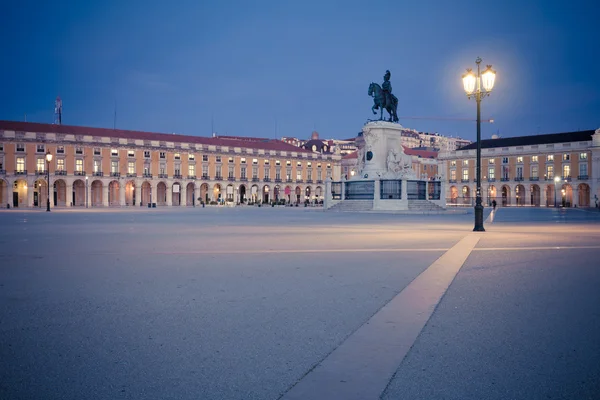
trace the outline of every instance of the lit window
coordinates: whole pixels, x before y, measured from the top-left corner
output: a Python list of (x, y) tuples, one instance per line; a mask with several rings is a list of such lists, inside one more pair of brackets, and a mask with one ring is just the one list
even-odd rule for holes
[(307, 167), (310, 168), (312, 167), (312, 163), (311, 162), (307, 162)]
[(130, 161), (129, 163), (128, 161), (128, 174), (134, 174), (135, 172), (135, 162)]
[(488, 168), (488, 179), (492, 180), (495, 179), (495, 167), (492, 167)]
[(588, 154), (586, 153), (580, 153), (579, 158), (581, 160), (587, 160), (588, 156)]
[(25, 158), (23, 157), (17, 157), (17, 165), (16, 163), (17, 168), (17, 172), (21, 172), (21, 173), (25, 171)]
[(84, 154), (83, 153), (83, 148), (81, 147), (76, 147), (75, 150), (75, 154), (80, 155)]
[(189, 165), (188, 168), (188, 176), (195, 176), (195, 165)]
[(302, 166), (301, 162), (297, 162), (297, 168), (301, 168)]
[(83, 161), (82, 159), (78, 159), (76, 160), (75, 171), (78, 172), (83, 172)]
[(539, 156), (535, 155), (531, 157), (531, 162), (536, 163), (538, 162), (538, 157)]
[(132, 158), (135, 157), (135, 151), (133, 150), (128, 150), (128, 157)]
[(99, 148), (94, 148), (94, 155), (101, 155), (101, 149)]
[(264, 165), (269, 165), (270, 164), (269, 160), (265, 159), (264, 161)]
[(41, 144), (37, 144), (36, 148), (36, 152), (41, 153), (45, 153), (45, 145)]
[(468, 166), (469, 162), (469, 160), (463, 160), (463, 166)]
[(93, 172), (96, 173), (101, 171), (101, 165), (100, 160), (94, 160), (93, 168)]
[(456, 160), (451, 160), (450, 162), (450, 166), (455, 167), (456, 165)]
[(118, 161), (111, 161), (111, 173), (118, 173), (119, 171), (118, 165)]
[(276, 160), (275, 163), (276, 166), (280, 166), (281, 165), (280, 160)]
[(287, 160), (289, 161), (286, 161), (286, 166), (291, 166), (291, 161)]
[(492, 158), (488, 160), (488, 163), (491, 164), (495, 164), (495, 159)]
[(563, 161), (569, 161), (570, 159), (570, 154), (566, 153), (564, 154), (563, 155)]
[(533, 165), (531, 168), (531, 177), (534, 178), (538, 178), (539, 174), (538, 170), (538, 166), (537, 165)]
[(568, 165), (563, 165), (563, 178), (565, 179), (570, 177), (571, 176), (570, 169), (570, 165), (566, 164)]
[(39, 172), (44, 172), (45, 170), (45, 159), (43, 158), (38, 158), (37, 161), (36, 170)]
[(450, 180), (451, 180), (455, 181), (456, 179), (456, 169), (455, 171), (454, 169), (450, 171)]
[(242, 157), (240, 161), (241, 164), (246, 164), (246, 158), (244, 158)]
[(174, 153), (174, 159), (176, 160), (180, 160), (181, 158), (180, 153)]
[(252, 165), (257, 165), (258, 161), (257, 159), (253, 159), (252, 163), (254, 164)]
[(114, 157), (118, 156), (118, 149), (111, 149), (111, 156), (115, 156)]
[(517, 159), (517, 163), (523, 163), (523, 158), (522, 156), (518, 156)]
[(468, 173), (468, 169), (466, 168), (462, 170), (462, 180), (464, 181), (468, 181), (469, 178)]
[(188, 160), (191, 161), (195, 161), (195, 155), (193, 154), (188, 154)]
[(553, 161), (554, 159), (554, 155), (547, 155), (547, 161)]
[(57, 159), (57, 163), (56, 167), (57, 171), (64, 171), (64, 159)]
[(234, 159), (233, 157), (229, 157), (228, 159), (228, 163), (232, 164), (234, 163)]
[(553, 167), (552, 165), (548, 165), (547, 167), (546, 165), (546, 178), (550, 180), (554, 178), (554, 172)]

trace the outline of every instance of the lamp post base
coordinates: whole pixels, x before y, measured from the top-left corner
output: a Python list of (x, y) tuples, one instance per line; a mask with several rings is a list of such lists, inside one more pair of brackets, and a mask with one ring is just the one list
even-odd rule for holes
[(48, 198), (47, 203), (47, 207), (46, 211), (48, 212), (52, 211), (50, 209), (50, 202)]
[(481, 198), (477, 198), (476, 204), (474, 208), (475, 210), (475, 225), (473, 231), (479, 231), (484, 232), (485, 230), (483, 224), (483, 209), (484, 209), (481, 203)]

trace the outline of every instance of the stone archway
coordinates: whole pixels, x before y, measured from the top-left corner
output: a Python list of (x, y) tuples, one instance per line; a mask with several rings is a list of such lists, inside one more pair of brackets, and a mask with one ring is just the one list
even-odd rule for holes
[(493, 185), (489, 185), (487, 190), (488, 202), (488, 206), (492, 206), (492, 201), (495, 200), (498, 204), (498, 200), (496, 200), (497, 194), (497, 190), (495, 186)]
[(515, 187), (515, 193), (516, 205), (519, 206), (524, 206), (526, 202), (525, 200), (526, 195), (525, 191), (525, 187), (520, 184)]
[(280, 193), (280, 186), (278, 185), (277, 184), (274, 188), (273, 193), (273, 199), (276, 203), (277, 202), (279, 201)]
[(73, 182), (72, 190), (73, 206), (76, 207), (85, 207), (85, 197), (86, 191), (85, 184), (82, 179), (78, 179)]
[(287, 185), (284, 190), (285, 195), (287, 203), (291, 203), (291, 196), (292, 190), (291, 186)]
[(251, 188), (251, 198), (253, 203), (257, 203), (259, 201), (258, 194), (258, 187), (257, 185), (253, 185)]
[(320, 200), (322, 196), (322, 188), (321, 186), (317, 186), (315, 190), (315, 198), (318, 200)]
[(234, 188), (232, 184), (230, 184), (226, 186), (226, 196), (225, 201), (229, 203), (234, 202)]
[(91, 190), (90, 194), (91, 198), (90, 201), (91, 207), (99, 207), (103, 205), (102, 199), (103, 185), (101, 181), (99, 180), (94, 180), (91, 184)]
[(590, 207), (590, 186), (584, 183), (582, 183), (578, 185), (578, 207)]
[(0, 179), (0, 207), (4, 208), (8, 204), (10, 204), (8, 196), (8, 183), (5, 179)]
[(210, 200), (209, 197), (209, 187), (207, 183), (202, 183), (200, 187), (200, 200), (204, 202), (206, 204), (207, 202), (208, 204)]
[(144, 206), (148, 204), (152, 203), (152, 189), (151, 185), (148, 181), (144, 181), (141, 186), (141, 204)]
[(246, 186), (242, 184), (242, 185), (239, 186), (239, 200), (241, 204), (245, 203), (246, 201)]
[(459, 195), (458, 190), (456, 186), (451, 186), (450, 189), (450, 202), (453, 204), (457, 204)]
[(505, 185), (501, 187), (502, 199), (502, 206), (507, 206), (511, 204), (510, 199), (511, 194), (510, 187), (506, 185)]
[(572, 186), (569, 184), (563, 184), (558, 195), (560, 196), (560, 204), (564, 207), (572, 207), (573, 205), (573, 193)]
[(39, 178), (34, 183), (33, 202), (33, 206), (41, 208), (46, 207), (46, 204), (48, 196), (48, 187), (45, 179)]
[(530, 196), (530, 205), (535, 206), (539, 207), (541, 203), (541, 191), (539, 186), (535, 184), (532, 184), (530, 188), (531, 193)]
[(175, 182), (172, 186), (172, 205), (174, 206), (178, 206), (182, 205), (181, 200), (181, 185), (179, 182)]
[(109, 183), (109, 206), (120, 206), (120, 191), (121, 189), (118, 181), (114, 180)]
[(53, 185), (54, 189), (54, 193), (53, 198), (54, 206), (61, 206), (63, 207), (67, 205), (66, 188), (66, 182), (62, 179), (55, 180)]
[(554, 185), (547, 185), (546, 188), (546, 206), (548, 207), (552, 206), (556, 207), (557, 205), (557, 201), (555, 201), (556, 197), (555, 198), (556, 190)]
[(298, 185), (295, 189), (295, 193), (296, 197), (295, 201), (298, 205), (299, 204), (301, 200), (302, 190)]
[(26, 180), (19, 179), (14, 182), (13, 187), (13, 198), (11, 203), (13, 207), (27, 207), (27, 192), (29, 189)]
[(157, 185), (157, 191), (156, 202), (158, 206), (166, 206), (167, 204), (167, 187), (165, 183), (160, 181)]
[(305, 189), (305, 200), (310, 200), (312, 193), (312, 188), (309, 186), (308, 185)]
[(221, 185), (217, 183), (213, 187), (212, 196), (212, 201), (215, 201), (220, 203), (222, 198), (222, 190)]
[(463, 204), (471, 204), (470, 193), (470, 188), (466, 185), (462, 187), (462, 192)]
[(188, 206), (194, 206), (196, 201), (195, 198), (195, 183), (191, 182), (187, 184), (186, 189), (186, 198), (185, 205)]
[(136, 199), (135, 182), (133, 181), (128, 181), (125, 186), (125, 205), (128, 206), (135, 206), (136, 204)]
[(262, 191), (262, 202), (265, 203), (269, 203), (270, 189), (271, 188), (267, 185), (264, 185)]

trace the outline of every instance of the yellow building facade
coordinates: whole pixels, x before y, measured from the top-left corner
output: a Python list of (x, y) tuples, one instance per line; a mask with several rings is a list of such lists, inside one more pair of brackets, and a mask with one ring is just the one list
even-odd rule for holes
[[(203, 202), (209, 204), (249, 204), (277, 202), (293, 203), (322, 201), (326, 178), (340, 179), (340, 155), (321, 154), (298, 148), (280, 141), (249, 138), (226, 139), (217, 137), (204, 137), (8, 121), (0, 121), (0, 205), (14, 207), (45, 207), (48, 194), (48, 174), (50, 186), (50, 202), (53, 207), (73, 207), (146, 206), (193, 206)], [(46, 153), (52, 154), (52, 161), (46, 162)]]
[[(594, 207), (600, 195), (598, 181), (600, 174), (600, 129), (595, 131), (586, 131), (519, 137), (481, 140), (481, 193), (484, 205), (490, 205), (494, 199), (499, 206), (539, 206)], [(448, 205), (474, 205), (476, 194), (476, 142), (458, 150), (440, 153), (439, 157), (448, 183), (446, 196)]]

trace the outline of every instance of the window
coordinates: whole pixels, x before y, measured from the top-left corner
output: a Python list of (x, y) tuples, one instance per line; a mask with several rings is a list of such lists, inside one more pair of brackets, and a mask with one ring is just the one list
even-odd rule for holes
[(289, 161), (286, 161), (286, 166), (290, 167), (291, 165), (291, 161), (287, 160)]
[(221, 156), (216, 156), (216, 161), (217, 163), (221, 163), (222, 161), (221, 160)]
[(326, 178), (331, 178), (332, 174), (332, 172), (330, 168), (328, 166), (328, 169), (326, 171)]
[(229, 166), (228, 171), (228, 178), (234, 178), (234, 166)]
[(491, 158), (488, 160), (488, 164), (495, 164), (495, 159)]
[(188, 176), (192, 177), (195, 176), (195, 165), (189, 165), (188, 168)]
[(312, 163), (311, 162), (307, 162), (307, 167), (310, 168), (312, 167)]
[(241, 177), (242, 179), (246, 179), (247, 178), (246, 173), (246, 168), (247, 167), (243, 166), (241, 168)]
[(523, 167), (521, 166), (517, 166), (516, 169), (516, 178), (521, 179), (523, 179)]
[(307, 172), (307, 180), (312, 180), (312, 171), (310, 168)]
[(253, 159), (252, 163), (253, 165), (257, 165), (258, 164), (258, 160), (257, 159)]
[(570, 161), (570, 154), (566, 153), (564, 154), (563, 155), (563, 161)]
[(64, 154), (64, 146), (57, 146), (57, 148), (56, 153), (59, 154)]
[(111, 161), (111, 173), (118, 173), (119, 171), (118, 165), (118, 161)]
[(165, 174), (166, 176), (166, 164), (162, 163), (161, 163), (159, 167), (159, 174), (164, 176)]
[(193, 154), (188, 154), (188, 160), (191, 161), (195, 161), (195, 155)]
[[(580, 163), (579, 166), (579, 175), (582, 177), (587, 177), (588, 173), (588, 167), (587, 163)], [(588, 179), (586, 178), (579, 178), (582, 179)], [(587, 153), (583, 153), (581, 154), (585, 154)]]
[(45, 153), (45, 145), (43, 144), (37, 144), (36, 148), (36, 152), (39, 153)]
[(228, 159), (228, 163), (231, 164), (235, 163), (234, 162), (234, 158), (233, 157), (229, 157)]
[(17, 172), (23, 173), (25, 170), (25, 158), (23, 157), (17, 157), (17, 162), (16, 164), (17, 168)]
[(84, 154), (83, 153), (83, 148), (81, 147), (76, 147), (75, 150), (75, 154), (80, 155)]
[(291, 176), (291, 168), (287, 168), (286, 171), (286, 180), (288, 180), (288, 181), (292, 179)]
[(159, 152), (159, 158), (161, 159), (165, 159), (166, 157), (166, 152)]
[(144, 163), (144, 169), (143, 173), (145, 176), (149, 176), (150, 174), (150, 164), (146, 163), (145, 165)]
[(175, 164), (174, 167), (174, 176), (178, 176), (177, 177), (181, 176), (181, 168), (180, 164)]
[(456, 181), (454, 180), (456, 180), (456, 170), (454, 169), (453, 168), (450, 172), (450, 180)]
[(216, 178), (221, 178), (222, 176), (222, 174), (221, 165), (217, 165), (216, 168)]
[(202, 161), (204, 162), (208, 162), (208, 155), (204, 154), (203, 156), (202, 154)]
[(203, 165), (202, 167), (202, 171), (203, 177), (208, 177), (208, 165)]
[(504, 165), (503, 167), (502, 165), (502, 179), (507, 180), (509, 179), (510, 172), (509, 167), (508, 165)]
[(466, 168), (465, 167), (462, 171), (462, 180), (464, 181), (468, 181), (469, 179), (468, 173), (468, 169)]
[(554, 155), (547, 155), (547, 161), (554, 161)]
[(4, 148), (3, 145), (4, 147), (3, 143), (0, 143), (0, 151), (4, 151)]
[(548, 165), (547, 167), (546, 165), (546, 176), (548, 180), (550, 180), (554, 178), (554, 172), (553, 167), (552, 165)]
[(266, 159), (264, 161), (264, 165), (267, 166), (271, 163), (268, 162), (270, 161)]
[(302, 163), (301, 162), (297, 162), (297, 168), (302, 168)]
[(517, 156), (517, 163), (521, 163), (522, 165), (523, 161), (523, 157), (521, 156)]
[(489, 167), (488, 170), (488, 179), (490, 180), (494, 180), (495, 178), (495, 167)]
[(128, 157), (132, 158), (135, 157), (135, 153), (134, 150), (128, 150)]
[(270, 177), (270, 171), (269, 167), (265, 167), (264, 170), (264, 178), (269, 179)]
[(328, 163), (327, 165), (327, 169), (331, 169), (331, 164)]
[(463, 160), (462, 165), (464, 166), (468, 166), (469, 164), (469, 160)]
[(96, 173), (101, 171), (101, 164), (100, 160), (94, 160), (93, 165), (93, 172)]
[(129, 161), (128, 164), (128, 168), (127, 173), (130, 174), (135, 174), (135, 162), (131, 161)]
[(502, 159), (502, 163), (504, 164), (508, 164), (509, 160), (508, 157), (503, 157)]
[(244, 158), (242, 157), (240, 161), (241, 164), (246, 164), (246, 158)]
[(57, 171), (64, 171), (64, 159), (57, 159), (57, 163), (56, 168)]
[(538, 161), (538, 156), (536, 155), (532, 156), (531, 157), (531, 162), (533, 163), (537, 163)]
[(150, 151), (146, 150), (144, 152), (144, 158), (149, 159), (150, 157)]
[(77, 172), (83, 172), (83, 160), (81, 159), (76, 159), (75, 170)]
[(580, 153), (579, 158), (581, 160), (587, 160), (588, 158), (588, 154), (586, 153)]
[(532, 167), (531, 165), (531, 177), (534, 178), (538, 178), (539, 176), (538, 166), (537, 165), (533, 165)]
[(174, 153), (174, 159), (176, 160), (180, 160), (181, 158), (180, 153)]
[(40, 172), (44, 172), (45, 170), (45, 159), (43, 158), (38, 158), (37, 161), (36, 167), (36, 171)]
[(19, 152), (23, 152), (25, 151), (25, 147), (24, 143), (17, 143), (16, 146), (16, 151)]
[(468, 190), (469, 190), (467, 186), (464, 186), (462, 189), (462, 193), (463, 197), (468, 197)]
[(258, 167), (253, 167), (252, 173), (253, 175), (253, 179), (257, 179), (258, 177)]
[(276, 160), (275, 163), (276, 166), (280, 166), (281, 165), (280, 160)]
[(571, 176), (570, 169), (570, 165), (568, 164), (564, 165), (563, 166), (563, 178), (569, 178)]
[(456, 165), (456, 160), (451, 160), (450, 162), (450, 166), (453, 167), (457, 166)]
[(96, 155), (101, 155), (101, 151), (99, 147), (98, 149), (97, 147), (93, 149), (93, 154)]
[(111, 156), (116, 157), (118, 156), (118, 149), (111, 149)]
[(297, 171), (297, 175), (296, 179), (298, 180), (302, 180), (302, 173), (301, 171)]

